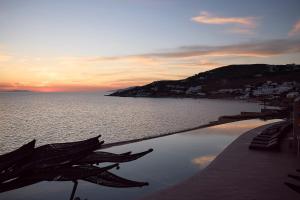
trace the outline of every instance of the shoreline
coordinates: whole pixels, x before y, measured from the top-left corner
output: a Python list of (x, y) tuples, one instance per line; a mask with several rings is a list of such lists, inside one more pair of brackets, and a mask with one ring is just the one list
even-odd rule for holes
[(122, 96), (107, 94), (103, 95), (109, 97), (127, 98), (145, 98), (162, 99), (169, 99), (167, 98), (174, 99), (199, 99), (216, 100), (223, 100), (234, 101), (238, 101), (254, 103), (262, 104), (264, 102), (256, 98), (243, 99), (239, 99), (234, 97), (212, 97), (206, 96), (206, 97), (188, 96)]

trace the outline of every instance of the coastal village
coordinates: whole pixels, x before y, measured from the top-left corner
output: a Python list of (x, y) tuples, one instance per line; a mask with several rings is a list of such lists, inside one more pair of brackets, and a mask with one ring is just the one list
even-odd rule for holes
[(245, 111), (233, 116), (220, 116), (218, 120), (210, 122), (207, 126), (209, 126), (243, 120), (259, 118), (264, 120), (269, 119), (286, 118), (290, 117), (293, 107), (293, 100), (300, 96), (300, 65), (293, 64), (279, 65), (253, 64), (251, 65), (231, 65), (222, 67), (205, 72), (200, 73), (182, 80), (170, 81), (156, 81), (144, 86), (139, 86), (122, 89), (113, 92), (109, 96), (132, 97), (149, 97), (160, 98), (164, 97), (181, 98), (200, 98), (223, 99), (240, 100), (245, 101), (258, 102), (265, 105), (260, 112), (249, 112)]
[(210, 98), (235, 99), (253, 101), (267, 101), (273, 104), (281, 104), (289, 99), (299, 96), (300, 90), (300, 66), (295, 64), (279, 65), (231, 65), (200, 73), (194, 76), (182, 80), (172, 81), (156, 81), (147, 85), (134, 87), (118, 90), (112, 93), (111, 96), (153, 97), (171, 97), (206, 98)]

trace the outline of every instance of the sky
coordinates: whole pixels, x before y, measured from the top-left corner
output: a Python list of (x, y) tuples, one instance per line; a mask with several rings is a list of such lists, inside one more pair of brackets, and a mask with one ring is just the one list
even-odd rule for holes
[(189, 0), (39, 0), (0, 0), (0, 91), (13, 90), (29, 90), (45, 92), (70, 91), (87, 91), (108, 90), (146, 84), (156, 80), (177, 80), (218, 67), (231, 64), (248, 64), (256, 63), (277, 64), (300, 63), (300, 0)]

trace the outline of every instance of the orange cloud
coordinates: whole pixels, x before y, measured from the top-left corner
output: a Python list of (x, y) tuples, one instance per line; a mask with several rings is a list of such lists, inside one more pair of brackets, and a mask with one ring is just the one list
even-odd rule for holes
[(85, 64), (83, 65), (91, 64), (104, 63), (108, 64), (117, 63), (121, 63), (119, 62), (130, 64), (141, 64), (145, 66), (146, 65), (154, 65), (159, 64), (159, 61), (157, 59), (145, 56), (139, 55), (127, 55), (123, 56), (118, 56), (104, 57), (98, 56), (90, 57), (86, 56), (68, 57), (62, 57), (58, 59), (62, 64)]
[[(248, 57), (248, 62), (254, 62), (262, 58), (267, 59), (273, 56), (287, 55), (300, 53), (300, 40), (294, 39), (283, 39), (277, 40), (260, 41), (228, 45), (212, 46), (205, 46), (199, 45), (179, 47), (172, 50), (159, 53), (155, 53), (106, 57), (96, 56), (52, 57), (16, 57), (0, 63), (0, 83), (0, 90), (8, 90), (25, 89), (37, 91), (82, 91), (114, 89), (146, 84), (153, 81), (163, 79), (176, 80), (184, 78), (200, 72), (206, 71), (225, 64), (237, 64), (237, 60), (244, 63), (245, 57)], [(230, 63), (228, 58), (233, 59), (235, 63)], [(255, 60), (249, 60), (250, 58)]]
[(231, 27), (228, 31), (233, 33), (248, 34), (253, 34), (253, 30), (255, 29), (257, 25), (256, 21), (257, 17), (223, 17), (214, 15), (206, 11), (202, 11), (199, 16), (193, 17), (190, 19), (193, 21), (202, 24), (222, 25), (233, 25), (237, 27)]
[(254, 19), (254, 17), (224, 17), (214, 16), (210, 13), (205, 11), (202, 11), (200, 15), (192, 18), (192, 20), (199, 23), (212, 24), (237, 24), (247, 26), (255, 26)]
[(300, 20), (298, 20), (294, 25), (292, 29), (288, 34), (290, 36), (294, 36), (300, 34)]

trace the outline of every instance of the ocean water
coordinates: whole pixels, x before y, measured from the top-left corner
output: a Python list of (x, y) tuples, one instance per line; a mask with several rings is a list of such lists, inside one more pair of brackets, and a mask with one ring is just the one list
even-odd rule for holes
[(135, 98), (115, 97), (105, 96), (105, 93), (39, 93), (17, 92), (15, 93), (0, 93), (0, 154), (10, 151), (33, 139), (37, 139), (37, 145), (49, 143), (75, 141), (84, 139), (101, 134), (106, 143), (114, 142), (147, 137), (157, 135), (161, 135), (176, 131), (201, 125), (217, 119), (221, 115), (228, 115), (237, 114), (243, 111), (258, 111), (261, 107), (259, 104), (240, 101), (224, 100), (198, 99), (150, 98)]

